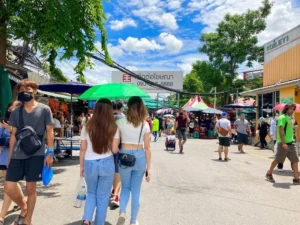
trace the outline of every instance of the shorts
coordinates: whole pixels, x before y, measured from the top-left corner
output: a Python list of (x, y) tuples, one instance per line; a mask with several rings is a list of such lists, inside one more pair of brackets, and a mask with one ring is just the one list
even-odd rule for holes
[(247, 134), (237, 133), (238, 144), (246, 144), (246, 146), (249, 142), (248, 139), (248, 135)]
[(167, 129), (170, 130), (173, 128), (173, 125), (167, 125)]
[(228, 137), (219, 137), (219, 144), (220, 146), (229, 147), (230, 145), (230, 138)]
[(113, 154), (115, 166), (115, 173), (119, 173), (119, 153), (115, 153), (117, 154)]
[(290, 161), (292, 163), (297, 163), (299, 162), (299, 158), (298, 157), (296, 148), (294, 143), (287, 144), (289, 149), (287, 150), (284, 149), (282, 143), (277, 143), (277, 152), (275, 156), (275, 161), (279, 163), (284, 163), (286, 156)]
[(186, 133), (186, 129), (184, 128), (180, 129), (177, 130), (178, 138), (180, 141), (182, 140), (186, 141), (187, 139)]
[(24, 179), (25, 177), (26, 182), (37, 182), (42, 180), (42, 172), (44, 164), (44, 156), (34, 156), (27, 159), (11, 159), (7, 170), (6, 181), (15, 182), (17, 182)]
[(7, 170), (7, 166), (5, 165), (0, 165), (0, 171), (6, 171)]

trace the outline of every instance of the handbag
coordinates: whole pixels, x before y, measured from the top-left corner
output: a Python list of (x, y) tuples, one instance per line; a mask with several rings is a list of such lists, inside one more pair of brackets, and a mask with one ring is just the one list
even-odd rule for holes
[(14, 149), (22, 149), (22, 150), (26, 155), (30, 156), (36, 153), (42, 146), (42, 142), (43, 136), (41, 137), (37, 134), (35, 130), (30, 126), (25, 126), (24, 124), (23, 111), (24, 106), (21, 106), (19, 110), (19, 122), (18, 131), (16, 134), (17, 144), (17, 148)]
[[(129, 154), (124, 153), (120, 153), (119, 156), (119, 166), (122, 168), (133, 167), (135, 164), (136, 160), (136, 156)], [(142, 132), (144, 125), (145, 124), (142, 124), (140, 133), (139, 137), (138, 146), (140, 143)]]
[(229, 131), (221, 127), (220, 126), (220, 122), (218, 121), (217, 125), (220, 127), (216, 130), (218, 130), (218, 134), (219, 133), (223, 136), (227, 136), (229, 132)]

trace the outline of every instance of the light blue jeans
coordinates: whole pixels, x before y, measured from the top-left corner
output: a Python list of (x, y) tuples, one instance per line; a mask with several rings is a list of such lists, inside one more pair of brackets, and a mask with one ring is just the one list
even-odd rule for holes
[(120, 213), (126, 213), (126, 209), (129, 199), (131, 192), (131, 218), (130, 223), (136, 224), (136, 221), (140, 206), (140, 199), (141, 187), (146, 168), (146, 157), (144, 149), (137, 150), (122, 150), (119, 152), (134, 155), (136, 156), (136, 164), (132, 167), (123, 168), (121, 165), (119, 168), (121, 178), (122, 188), (120, 198)]
[(95, 224), (100, 225), (104, 225), (105, 223), (107, 212), (108, 203), (113, 181), (115, 170), (114, 159), (112, 155), (108, 157), (103, 159), (95, 160), (85, 160), (84, 167), (85, 178), (87, 186), (87, 197), (85, 205), (83, 220), (87, 220), (92, 222), (94, 211), (96, 210)]

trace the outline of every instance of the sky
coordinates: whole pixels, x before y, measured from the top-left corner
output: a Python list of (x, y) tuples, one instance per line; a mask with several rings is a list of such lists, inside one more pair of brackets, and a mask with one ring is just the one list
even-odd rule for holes
[[(261, 4), (261, 0), (110, 0), (109, 2), (103, 1), (105, 13), (107, 17), (106, 26), (108, 37), (108, 47), (110, 55), (113, 60), (133, 71), (140, 70), (158, 70), (183, 71), (185, 75), (191, 71), (193, 63), (198, 60), (207, 60), (207, 56), (199, 52), (197, 47), (201, 46), (199, 39), (202, 32), (213, 32), (226, 13), (243, 13), (250, 9), (257, 9)], [(258, 36), (259, 42), (262, 45), (285, 32), (300, 24), (300, 0), (274, 0), (274, 5), (271, 13), (267, 19), (267, 29)], [(95, 62), (95, 67), (84, 72), (88, 83), (93, 84), (98, 84), (110, 82), (112, 69), (98, 62)], [(75, 80), (75, 75), (73, 69), (77, 61), (72, 61), (58, 61), (57, 65), (70, 80)], [(95, 45), (100, 49), (100, 32), (96, 30), (98, 39)], [(241, 64), (239, 71), (240, 72), (250, 69)], [(256, 69), (260, 65), (254, 65)]]

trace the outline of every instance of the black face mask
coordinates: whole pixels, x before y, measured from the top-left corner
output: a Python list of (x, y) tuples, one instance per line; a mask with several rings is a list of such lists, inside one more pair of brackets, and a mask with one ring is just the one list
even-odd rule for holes
[(18, 95), (18, 100), (22, 102), (22, 103), (31, 101), (33, 99), (32, 92), (20, 92)]

